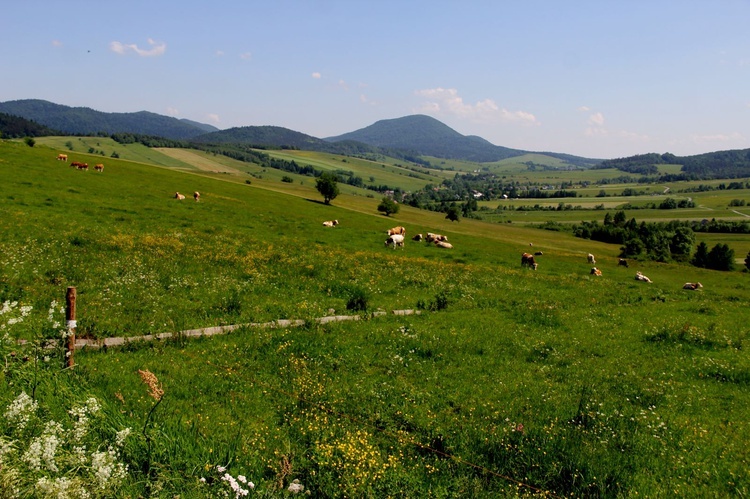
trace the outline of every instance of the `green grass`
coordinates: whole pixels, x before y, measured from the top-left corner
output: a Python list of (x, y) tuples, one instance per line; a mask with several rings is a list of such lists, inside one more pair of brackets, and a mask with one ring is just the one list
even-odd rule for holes
[[(618, 247), (575, 238), (564, 233), (465, 219), (453, 224), (439, 214), (404, 207), (395, 218), (376, 213), (377, 199), (345, 192), (327, 207), (311, 185), (289, 184), (220, 157), (181, 155), (194, 171), (150, 167), (139, 162), (108, 159), (104, 173), (80, 172), (56, 161), (53, 149), (0, 141), (0, 232), (0, 301), (15, 300), (35, 308), (24, 321), (7, 328), (14, 338), (38, 339), (59, 334), (45, 319), (51, 300), (62, 301), (67, 285), (78, 287), (78, 333), (95, 337), (178, 331), (190, 328), (286, 318), (307, 320), (303, 327), (274, 329), (245, 328), (228, 335), (192, 340), (181, 338), (100, 351), (77, 351), (75, 369), (60, 371), (60, 357), (5, 343), (2, 352), (6, 361), (0, 399), (3, 411), (22, 389), (35, 394), (49, 417), (65, 418), (71, 401), (94, 395), (104, 404), (104, 428), (134, 428), (122, 457), (131, 470), (118, 496), (207, 497), (226, 483), (201, 484), (198, 478), (216, 476), (215, 465), (227, 466), (234, 477), (242, 473), (257, 485), (252, 494), (278, 498), (295, 478), (317, 497), (511, 497), (539, 492), (574, 497), (744, 496), (748, 494), (750, 375), (747, 274), (718, 272), (679, 265), (632, 261), (630, 269), (617, 266)], [(408, 236), (429, 231), (447, 234), (456, 249), (449, 251), (410, 241), (402, 251), (384, 247), (386, 228), (404, 224)], [(321, 325), (311, 320), (330, 313), (349, 314), (347, 303), (355, 302), (369, 311), (422, 307), (422, 315), (381, 317)], [(153, 371), (166, 394), (156, 409), (136, 371)], [(537, 272), (520, 268), (520, 253), (543, 249)], [(604, 277), (589, 277), (586, 253), (593, 252)], [(173, 200), (172, 193), (201, 191), (202, 202)], [(685, 281), (702, 281), (701, 292), (681, 290)], [(0, 484), (11, 479), (9, 474), (11, 454), (0, 471)], [(651, 277), (653, 285), (634, 281), (636, 269)], [(6, 439), (17, 436), (6, 422), (1, 428)], [(337, 228), (323, 228), (322, 220), (339, 219)], [(210, 173), (220, 165), (240, 173)], [(737, 237), (729, 245), (740, 249), (747, 239)]]

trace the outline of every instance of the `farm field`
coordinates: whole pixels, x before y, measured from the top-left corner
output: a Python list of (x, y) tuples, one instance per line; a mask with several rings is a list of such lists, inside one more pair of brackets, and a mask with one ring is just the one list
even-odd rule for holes
[[(64, 145), (28, 147), (20, 142), (0, 141), (0, 232), (0, 302), (19, 302), (0, 315), (5, 363), (0, 399), (4, 411), (2, 485), (33, 498), (35, 480), (69, 474), (83, 488), (95, 471), (68, 465), (81, 442), (60, 440), (57, 475), (46, 466), (34, 468), (24, 453), (51, 418), (75, 426), (68, 411), (95, 396), (101, 406), (85, 445), (114, 453), (128, 468), (117, 487), (106, 491), (119, 497), (209, 497), (232, 491), (216, 467), (255, 484), (248, 495), (285, 497), (296, 483), (316, 497), (514, 497), (518, 496), (629, 497), (742, 497), (750, 493), (750, 391), (748, 274), (645, 261), (617, 266), (618, 247), (513, 223), (491, 223), (468, 219), (452, 224), (444, 215), (403, 206), (399, 214), (385, 218), (365, 191), (346, 191), (326, 206), (308, 176), (281, 183), (279, 173), (209, 155), (167, 150), (154, 152), (186, 167), (156, 168), (139, 159), (107, 159), (104, 173), (78, 171), (54, 159)], [(123, 348), (76, 351), (76, 368), (63, 370), (61, 352), (36, 350), (44, 339), (60, 337), (60, 304), (69, 285), (78, 288), (78, 336), (93, 338), (129, 337), (220, 325), (303, 319), (302, 327), (273, 328), (243, 327), (226, 336), (132, 343)], [(22, 391), (33, 396), (41, 409), (23, 428), (8, 409)], [(410, 241), (408, 236), (429, 231), (448, 235), (453, 251)], [(698, 234), (710, 242), (727, 242), (743, 259), (750, 247), (742, 235)], [(406, 225), (408, 242), (402, 251), (384, 247), (387, 228)], [(537, 272), (519, 267), (520, 252), (542, 250)], [(357, 314), (361, 320), (320, 324), (316, 317)], [(585, 254), (594, 253), (604, 277), (590, 277)], [(202, 193), (201, 202), (173, 200), (174, 191)], [(701, 282), (705, 288), (696, 292), (681, 289), (685, 281)], [(652, 278), (652, 285), (633, 280), (636, 269)], [(582, 211), (588, 220), (604, 218), (604, 210)], [(545, 222), (557, 212), (524, 212)], [(152, 373), (159, 382), (148, 387), (139, 371)], [(627, 215), (642, 219), (642, 213), (686, 210), (634, 210)], [(391, 311), (417, 309), (420, 315), (398, 316)], [(340, 220), (337, 228), (323, 228), (322, 220)], [(119, 444), (122, 428), (133, 431)]]

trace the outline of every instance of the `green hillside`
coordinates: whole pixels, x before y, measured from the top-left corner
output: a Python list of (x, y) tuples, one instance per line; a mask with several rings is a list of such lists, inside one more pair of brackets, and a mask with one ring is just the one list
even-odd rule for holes
[[(66, 486), (68, 495), (99, 497), (236, 497), (238, 487), (260, 497), (288, 497), (301, 486), (314, 497), (664, 497), (741, 497), (749, 493), (750, 375), (747, 274), (652, 262), (618, 266), (616, 246), (575, 238), (566, 233), (465, 219), (453, 224), (444, 215), (404, 206), (395, 217), (377, 213), (378, 200), (352, 188), (325, 206), (308, 178), (283, 183), (269, 170), (190, 149), (151, 151), (161, 164), (107, 157), (104, 172), (79, 171), (55, 159), (65, 145), (0, 141), (0, 255), (0, 328), (6, 336), (0, 347), (5, 360), (0, 395), (3, 460), (0, 483), (16, 497), (39, 497)], [(43, 348), (45, 339), (59, 339), (66, 320), (59, 311), (69, 285), (78, 288), (76, 335), (90, 339), (179, 332), (209, 326), (245, 324), (230, 334), (191, 339), (185, 336), (75, 352), (75, 367), (63, 369), (64, 352)], [(430, 231), (447, 235), (453, 250), (411, 240), (411, 235)], [(398, 224), (408, 228), (404, 249), (385, 247), (386, 230)], [(520, 253), (540, 250), (538, 271), (520, 268)], [(603, 277), (592, 277), (586, 255), (594, 252)], [(260, 327), (281, 319), (302, 320), (301, 326)], [(360, 320), (320, 323), (316, 318), (358, 315)], [(701, 291), (682, 290), (685, 281), (702, 282)], [(635, 270), (650, 276), (652, 284), (635, 281)], [(322, 227), (323, 220), (339, 220), (336, 228)], [(394, 310), (419, 310), (419, 314), (395, 315)], [(336, 158), (308, 157), (324, 165)], [(176, 191), (189, 195), (185, 201), (173, 199)], [(380, 167), (398, 178), (396, 166)]]

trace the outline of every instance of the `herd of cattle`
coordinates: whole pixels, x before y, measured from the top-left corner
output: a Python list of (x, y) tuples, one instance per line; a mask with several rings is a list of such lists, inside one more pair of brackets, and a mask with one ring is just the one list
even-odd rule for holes
[[(425, 237), (420, 233), (412, 237), (412, 241), (424, 241), (429, 244), (435, 244), (436, 248), (453, 249), (453, 245), (448, 242), (447, 236), (428, 232)], [(386, 247), (390, 246), (394, 249), (398, 247), (404, 248), (406, 233), (406, 228), (402, 226), (392, 227), (387, 232), (388, 237), (385, 242)], [(521, 257), (521, 266), (535, 270), (539, 267), (534, 256), (543, 256), (543, 251), (538, 251), (533, 254), (524, 252)], [(698, 290), (704, 286), (699, 282), (693, 283), (688, 282), (683, 285), (683, 289), (690, 290)], [(637, 271), (635, 275), (635, 280), (648, 283), (652, 283), (651, 279)], [(88, 164), (74, 161), (69, 166), (82, 170), (88, 170)], [(323, 221), (323, 227), (335, 227), (340, 224), (338, 220)], [(590, 275), (597, 276), (603, 276), (602, 271), (594, 265), (590, 271)], [(590, 252), (587, 256), (587, 264), (596, 265), (596, 259)], [(181, 200), (187, 199), (185, 195), (175, 191), (174, 199)], [(627, 260), (620, 258), (617, 266), (629, 267)], [(67, 154), (58, 154), (57, 160), (67, 162), (68, 158)], [(103, 172), (104, 164), (95, 164), (94, 171)], [(200, 192), (193, 192), (193, 197), (196, 202), (200, 200)]]
[[(398, 247), (403, 248), (405, 243), (406, 233), (406, 228), (402, 226), (392, 227), (387, 232), (388, 237), (385, 241), (385, 247), (391, 247), (394, 249)], [(454, 248), (448, 241), (447, 236), (428, 232), (425, 236), (418, 234), (412, 237), (412, 241), (425, 241), (429, 244), (435, 244), (436, 247), (448, 249)], [(521, 266), (534, 270), (538, 269), (538, 263), (535, 258), (544, 254), (541, 250), (534, 253), (523, 252), (521, 258)], [(604, 276), (602, 272), (596, 265), (596, 259), (594, 255), (590, 253), (586, 256), (588, 264), (593, 265), (590, 270), (590, 275), (598, 277)], [(690, 290), (698, 290), (704, 286), (699, 282), (695, 283), (688, 283), (683, 284), (683, 289)], [(638, 270), (635, 275), (635, 280), (648, 283), (652, 283), (651, 279), (643, 274)], [(322, 222), (324, 227), (335, 227), (340, 224), (338, 220)], [(618, 266), (629, 267), (628, 260), (619, 257), (618, 262)]]
[[(87, 171), (89, 167), (88, 163), (84, 163), (75, 161), (70, 162), (70, 167), (74, 167), (79, 170), (85, 170)], [(67, 154), (58, 154), (57, 159), (58, 161), (62, 161), (67, 162), (68, 158)], [(94, 167), (95, 171), (103, 172), (104, 165), (100, 163), (101, 164), (95, 164)]]

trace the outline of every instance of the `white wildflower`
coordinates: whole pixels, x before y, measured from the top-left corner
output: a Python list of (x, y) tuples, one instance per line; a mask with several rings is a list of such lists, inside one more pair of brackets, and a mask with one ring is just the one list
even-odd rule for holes
[(122, 447), (124, 444), (125, 439), (129, 436), (131, 432), (131, 428), (128, 427), (116, 433), (116, 437), (115, 442), (118, 447)]
[(115, 450), (110, 447), (107, 451), (95, 452), (91, 455), (92, 460), (91, 465), (99, 488), (103, 490), (116, 484), (123, 480), (126, 476), (127, 466), (117, 461), (117, 454)]
[(25, 392), (21, 392), (18, 396), (8, 407), (4, 415), (9, 422), (17, 425), (19, 429), (23, 429), (28, 423), (31, 417), (35, 412), (38, 406), (37, 402), (30, 397)]
[(303, 492), (305, 488), (303, 484), (300, 483), (298, 479), (295, 479), (289, 486), (287, 490), (295, 494)]

